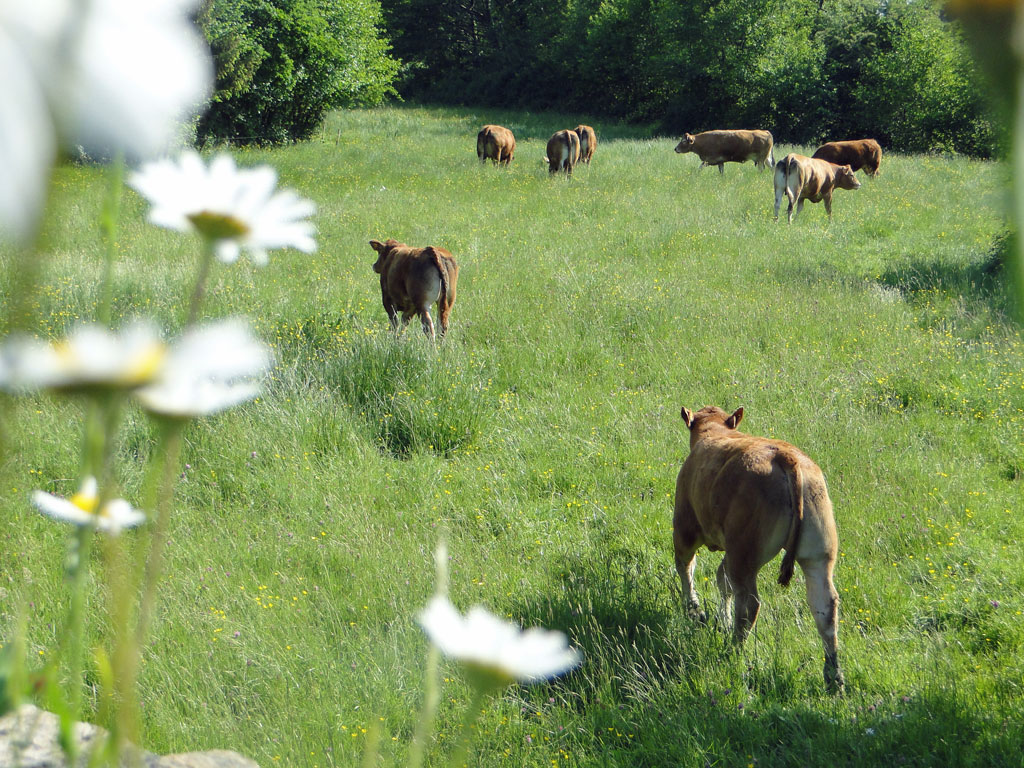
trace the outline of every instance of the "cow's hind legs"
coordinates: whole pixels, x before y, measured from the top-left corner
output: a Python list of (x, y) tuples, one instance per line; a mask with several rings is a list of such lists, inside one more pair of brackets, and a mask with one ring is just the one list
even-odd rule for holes
[(733, 588), (735, 605), (734, 630), (734, 640), (739, 644), (743, 643), (756, 623), (760, 605), (756, 582), (757, 574), (756, 569), (749, 573), (747, 568), (736, 568), (731, 560), (727, 558), (726, 574)]
[(726, 558), (723, 559), (717, 571), (716, 582), (720, 595), (720, 601), (718, 609), (718, 619), (720, 627), (726, 632), (733, 622), (733, 590), (728, 578), (726, 570)]
[(705, 612), (701, 609), (693, 578), (696, 564), (696, 552), (699, 546), (695, 538), (682, 535), (677, 528), (673, 533), (676, 570), (679, 576), (682, 588), (682, 597), (687, 614), (703, 624), (707, 618)]
[(825, 657), (824, 668), (824, 678), (826, 687), (829, 692), (842, 693), (845, 683), (838, 659), (838, 611), (839, 597), (832, 580), (832, 566), (830, 561), (800, 561), (806, 583), (807, 599), (823, 644)]
[(428, 309), (421, 312), (421, 322), (424, 334), (432, 341), (435, 341), (435, 330), (433, 322)]

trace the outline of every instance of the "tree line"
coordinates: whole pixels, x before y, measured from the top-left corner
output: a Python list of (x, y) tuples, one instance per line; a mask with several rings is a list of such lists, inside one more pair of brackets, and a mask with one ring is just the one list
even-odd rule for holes
[(554, 109), (654, 125), (661, 133), (676, 134), (723, 127), (767, 128), (779, 142), (812, 143), (825, 139), (875, 137), (888, 149), (919, 152), (949, 151), (984, 157), (998, 153), (1004, 141), (959, 22), (948, 18), (932, 0), (488, 0), (211, 0), (200, 18), (218, 60), (218, 93), (200, 128), (201, 136), (264, 134), (289, 139), (311, 135), (329, 108), (377, 103), (397, 93), (408, 100), (513, 108)]

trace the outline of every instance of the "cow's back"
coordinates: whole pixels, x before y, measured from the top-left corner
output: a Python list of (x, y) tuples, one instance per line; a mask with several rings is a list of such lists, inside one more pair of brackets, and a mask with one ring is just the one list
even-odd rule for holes
[(828, 142), (817, 149), (812, 157), (830, 162), (837, 165), (850, 165), (853, 171), (863, 169), (873, 176), (878, 174), (880, 166), (882, 151), (877, 141), (873, 139)]
[(804, 510), (802, 530), (797, 551), (798, 559), (818, 557), (836, 547), (833, 512), (822, 472), (812, 460), (789, 443), (737, 433), (727, 437), (700, 441), (695, 444), (680, 471), (677, 481), (677, 498), (681, 493), (700, 523), (705, 544), (711, 549), (746, 550), (759, 567), (768, 562), (785, 546), (796, 507), (793, 492), (794, 467), (799, 468)]
[(441, 276), (433, 254), (434, 248), (421, 248), (403, 247), (394, 249), (382, 275), (382, 279), (395, 306), (404, 311), (418, 311), (428, 307), (437, 301), (440, 294)]
[(725, 161), (742, 162), (752, 158), (762, 163), (770, 156), (773, 145), (773, 138), (770, 132), (762, 130), (741, 130), (715, 130), (703, 132), (694, 136), (693, 150), (704, 160), (706, 156), (712, 164), (717, 157)]

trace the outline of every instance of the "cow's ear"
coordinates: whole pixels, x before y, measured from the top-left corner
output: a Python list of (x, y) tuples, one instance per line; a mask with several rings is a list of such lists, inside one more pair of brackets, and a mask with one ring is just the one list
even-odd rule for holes
[(744, 411), (743, 407), (738, 407), (725, 421), (725, 426), (730, 429), (736, 429), (742, 419)]
[(383, 253), (385, 247), (384, 244), (376, 240), (372, 240), (368, 242), (374, 250), (379, 253)]
[(693, 415), (691, 411), (684, 406), (681, 410), (681, 417), (685, 425), (688, 429), (692, 428), (693, 422)]

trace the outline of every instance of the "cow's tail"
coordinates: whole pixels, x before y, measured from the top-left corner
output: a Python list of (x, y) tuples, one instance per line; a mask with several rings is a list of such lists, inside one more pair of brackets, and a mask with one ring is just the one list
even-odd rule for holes
[(435, 249), (431, 249), (432, 258), (439, 271), (441, 280), (440, 294), (438, 300), (441, 315), (444, 315), (448, 304), (448, 297), (450, 293), (450, 279), (447, 266), (442, 256)]
[(795, 158), (791, 154), (786, 156), (783, 160), (785, 167), (785, 176), (786, 186), (785, 186), (787, 197), (794, 203), (797, 201), (799, 182), (798, 176), (799, 172), (798, 164)]
[(781, 586), (788, 586), (793, 576), (797, 550), (799, 543), (804, 513), (803, 492), (803, 480), (798, 461), (795, 457), (780, 452), (779, 457), (783, 459), (785, 470), (790, 480), (793, 506), (789, 529), (785, 546), (785, 554), (781, 564), (778, 582)]

